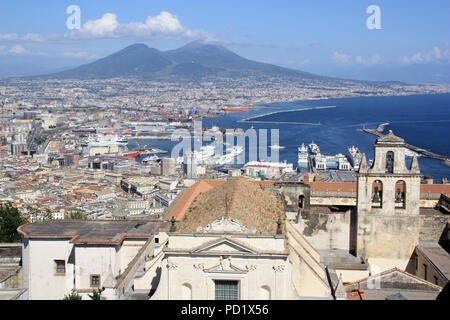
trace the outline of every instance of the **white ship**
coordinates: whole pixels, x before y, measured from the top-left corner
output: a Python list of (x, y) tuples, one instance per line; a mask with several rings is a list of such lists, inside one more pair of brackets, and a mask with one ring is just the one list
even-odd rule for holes
[(298, 165), (300, 166), (309, 164), (308, 163), (308, 148), (303, 142), (302, 145), (299, 149), (298, 147)]
[(362, 155), (357, 147), (353, 146), (350, 148), (348, 148), (349, 153), (351, 157), (350, 156), (351, 163), (355, 171), (359, 170), (360, 164), (362, 159)]
[(214, 164), (222, 165), (226, 164), (230, 164), (234, 163), (235, 158), (244, 152), (244, 149), (240, 146), (235, 146), (230, 149), (227, 148), (226, 153), (225, 155), (221, 156), (217, 156), (214, 160)]
[(95, 135), (90, 137), (86, 142), (86, 144), (90, 147), (100, 147), (117, 145), (120, 146), (125, 146), (129, 143), (122, 137), (117, 136), (119, 135), (104, 135), (98, 134), (100, 135)]
[(314, 154), (320, 154), (320, 149), (318, 145), (314, 143), (314, 141), (310, 144), (309, 145), (310, 150), (311, 148), (311, 153)]
[[(195, 158), (197, 162), (197, 163), (201, 163), (206, 161), (206, 160), (210, 159), (214, 156), (215, 152), (215, 146), (216, 145), (212, 144), (210, 145), (201, 147), (199, 151), (194, 151)], [(181, 164), (184, 160), (183, 157), (178, 157), (177, 160), (177, 164)]]
[(277, 145), (274, 145), (269, 147), (272, 149), (284, 149), (285, 147)]
[(157, 162), (160, 158), (158, 156), (154, 155), (155, 156), (150, 156), (143, 159), (142, 162), (143, 163), (153, 162)]

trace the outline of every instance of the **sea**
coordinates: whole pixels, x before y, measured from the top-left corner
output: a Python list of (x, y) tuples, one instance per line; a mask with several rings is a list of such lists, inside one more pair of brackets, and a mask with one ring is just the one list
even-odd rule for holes
[[(450, 155), (450, 94), (432, 94), (434, 95), (382, 96), (359, 97), (317, 100), (308, 100), (293, 102), (282, 102), (264, 105), (249, 112), (233, 112), (221, 117), (203, 119), (202, 124), (203, 130), (215, 126), (222, 128), (242, 128), (244, 131), (253, 127), (256, 131), (267, 128), (269, 145), (271, 140), (271, 129), (278, 130), (279, 139), (278, 143), (283, 149), (278, 150), (280, 161), (287, 161), (297, 167), (298, 149), (302, 143), (309, 144), (314, 141), (325, 155), (334, 155), (338, 153), (348, 155), (348, 147), (357, 146), (366, 156), (369, 160), (374, 158), (373, 146), (376, 140), (375, 136), (358, 130), (364, 127), (368, 129), (376, 129), (380, 124), (389, 123), (385, 128), (385, 134), (390, 130), (410, 144), (443, 155)], [(419, 163), (422, 174), (434, 177), (436, 183), (441, 183), (442, 178), (450, 178), (450, 167), (443, 165), (441, 160), (419, 157)], [(179, 141), (151, 141), (142, 141), (140, 144), (159, 148), (170, 152)], [(278, 123), (243, 123), (237, 121), (256, 116), (258, 121), (272, 121)], [(299, 111), (299, 109), (333, 106), (335, 108), (330, 108), (306, 110)], [(292, 124), (291, 122), (314, 123), (319, 125)], [(408, 165), (412, 159), (407, 158)]]

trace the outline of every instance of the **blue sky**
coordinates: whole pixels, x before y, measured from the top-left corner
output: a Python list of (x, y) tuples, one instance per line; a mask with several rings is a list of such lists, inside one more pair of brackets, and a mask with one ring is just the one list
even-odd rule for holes
[[(79, 1), (51, 0), (34, 1), (24, 0), (2, 0), (0, 4), (0, 60), (0, 71), (21, 61), (27, 65), (51, 63), (54, 68), (81, 64), (105, 56), (126, 46), (138, 42), (163, 50), (176, 48), (188, 42), (201, 38), (221, 43), (233, 51), (247, 58), (311, 72), (336, 76), (373, 77), (396, 77), (392, 70), (438, 70), (449, 71), (450, 59), (450, 1), (444, 0), (414, 1), (398, 0), (338, 0), (277, 0), (243, 0), (239, 1), (193, 0), (168, 0), (164, 1), (150, 0), (111, 0)], [(81, 30), (68, 30), (66, 24), (69, 15), (65, 12), (69, 5), (79, 5), (81, 12)], [(381, 30), (369, 30), (365, 24), (370, 15), (366, 11), (371, 4), (379, 6), (381, 13)]]

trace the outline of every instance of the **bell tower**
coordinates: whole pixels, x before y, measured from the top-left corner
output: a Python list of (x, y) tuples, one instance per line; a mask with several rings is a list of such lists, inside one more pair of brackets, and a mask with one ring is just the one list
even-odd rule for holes
[(372, 166), (368, 167), (365, 155), (363, 155), (357, 179), (357, 207), (356, 252), (367, 261), (375, 271), (381, 272), (395, 267), (404, 270), (419, 240), (419, 212), (421, 175), (417, 157), (413, 158), (410, 168), (407, 168), (405, 155), (406, 145), (403, 139), (394, 135), (391, 130), (387, 135), (379, 137), (374, 145), (375, 157)]

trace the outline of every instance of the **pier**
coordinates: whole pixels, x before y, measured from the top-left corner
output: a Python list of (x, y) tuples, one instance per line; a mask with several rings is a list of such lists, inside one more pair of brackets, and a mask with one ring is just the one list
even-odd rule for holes
[(310, 110), (314, 110), (329, 109), (336, 108), (336, 106), (325, 106), (323, 107), (313, 107), (300, 109), (292, 110), (277, 111), (261, 115), (248, 118), (242, 120), (238, 120), (238, 122), (242, 123), (246, 123), (279, 124), (284, 124), (303, 125), (307, 125), (320, 126), (321, 124), (320, 122), (316, 123), (301, 122), (279, 121), (265, 121), (253, 120), (260, 118), (276, 114), (292, 112), (306, 111)]
[[(406, 147), (411, 150), (425, 157), (436, 159), (443, 160), (443, 164), (446, 165), (450, 166), (450, 156), (440, 155), (424, 149), (411, 145), (405, 142)], [(384, 127), (390, 124), (389, 123), (385, 124), (379, 125), (377, 129), (365, 129), (367, 128), (359, 129), (357, 130), (373, 135), (377, 137), (381, 137), (383, 136), (382, 132), (384, 131)]]

